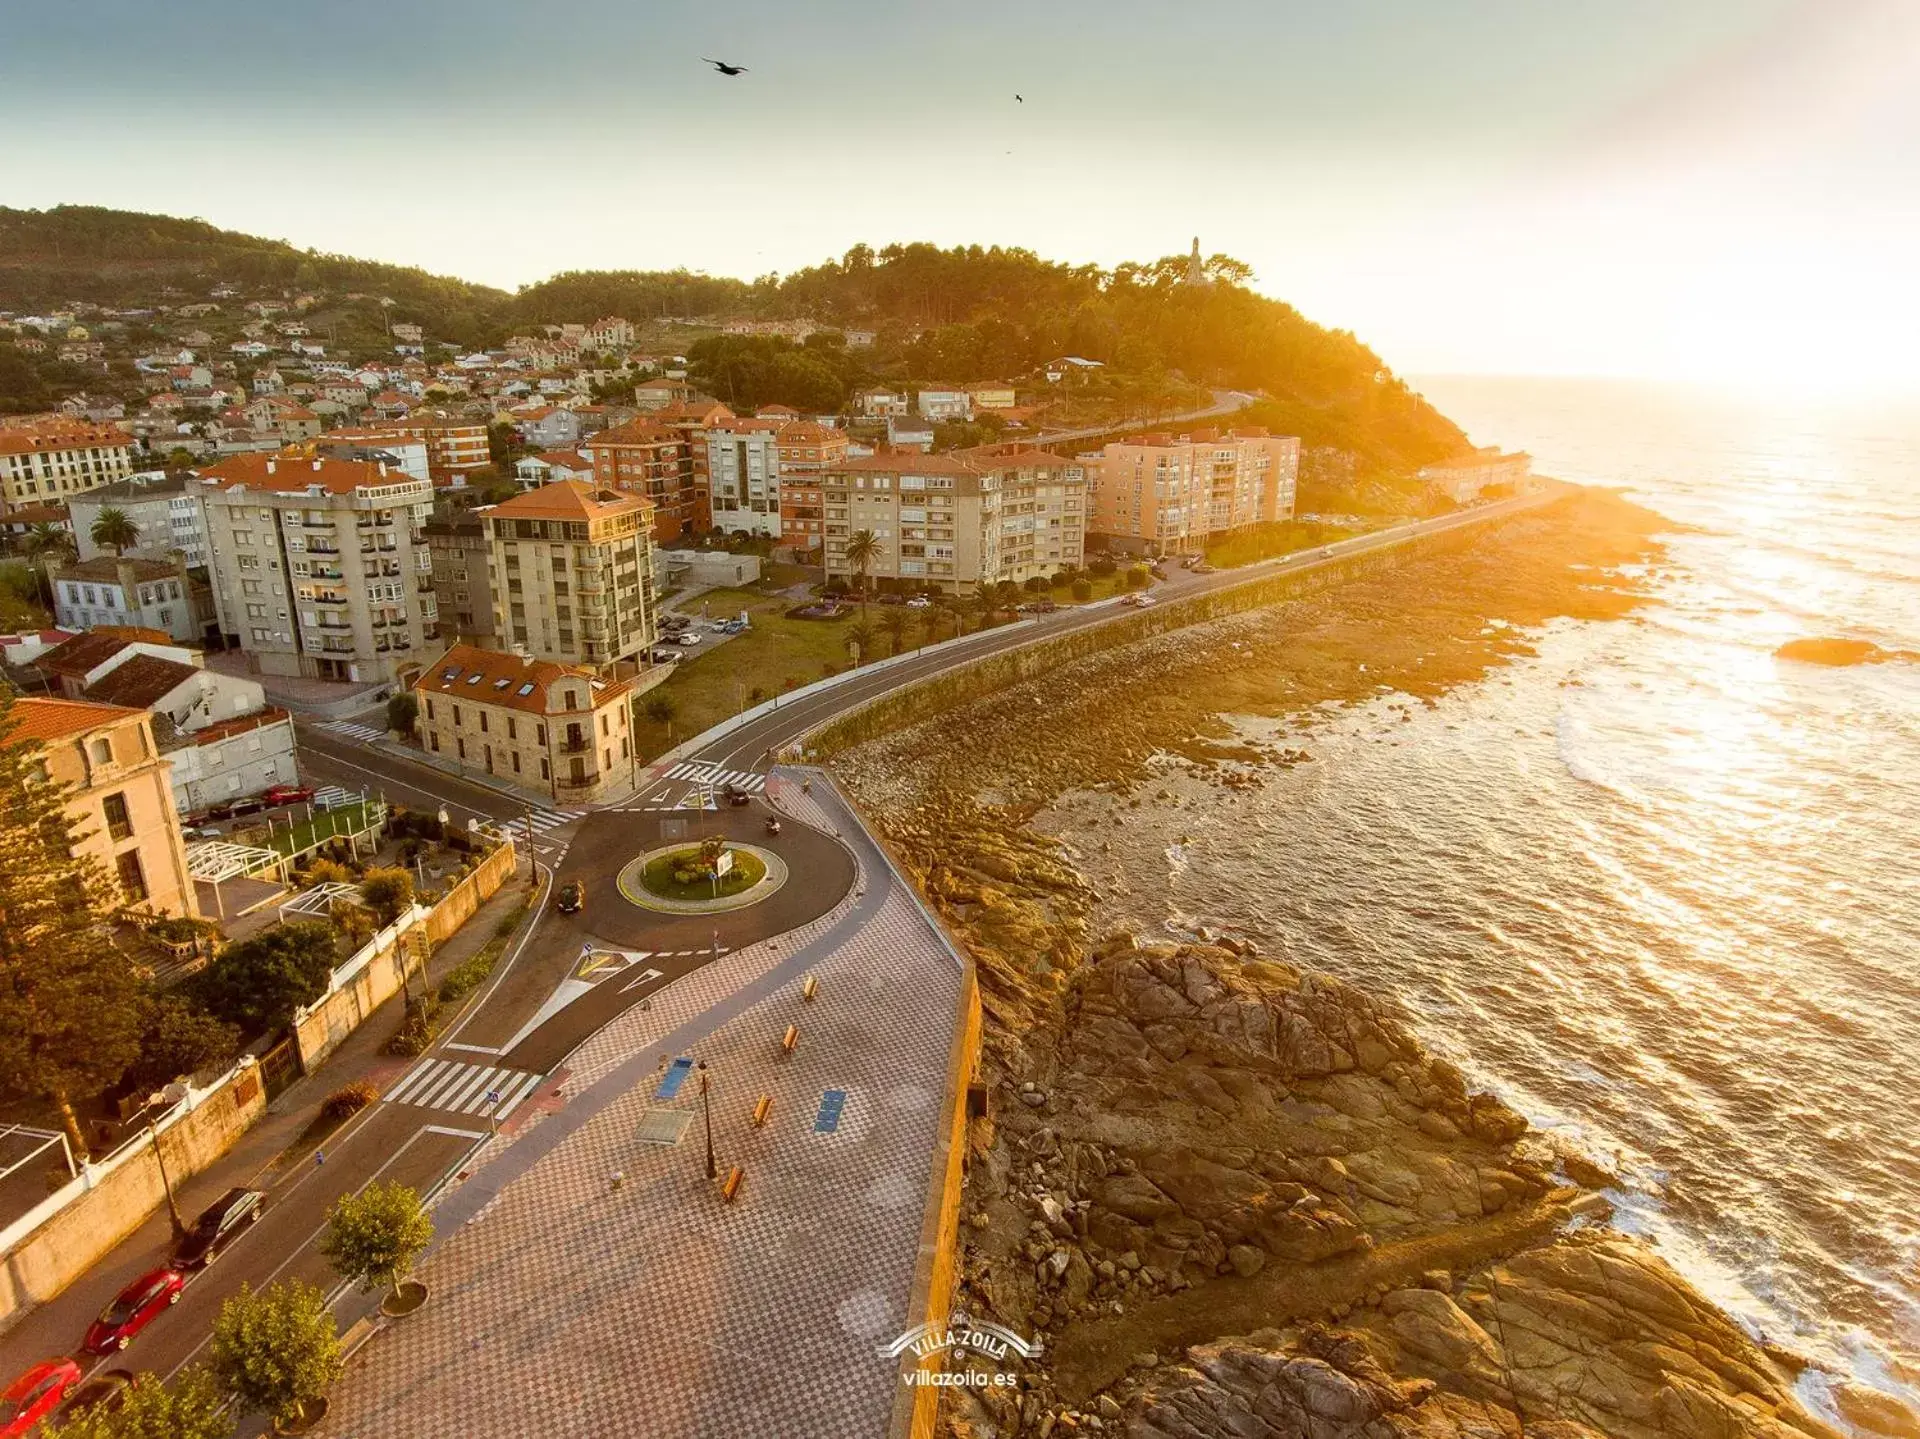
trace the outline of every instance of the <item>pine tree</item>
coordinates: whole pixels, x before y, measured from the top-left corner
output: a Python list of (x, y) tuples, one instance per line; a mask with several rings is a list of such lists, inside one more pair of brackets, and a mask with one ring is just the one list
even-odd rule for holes
[(63, 790), (46, 778), (36, 743), (15, 739), (21, 721), (14, 695), (0, 686), (0, 1088), (46, 1097), (55, 1105), (77, 1154), (89, 1152), (72, 1105), (119, 1081), (137, 1054), (144, 988), (128, 956), (115, 943), (107, 922), (121, 903), (100, 865), (75, 853), (84, 829), (67, 811)]

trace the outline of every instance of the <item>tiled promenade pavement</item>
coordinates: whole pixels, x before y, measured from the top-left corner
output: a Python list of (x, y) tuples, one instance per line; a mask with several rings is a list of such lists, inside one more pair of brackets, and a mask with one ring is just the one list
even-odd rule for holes
[[(860, 856), (858, 896), (800, 932), (723, 957), (613, 1022), (569, 1060), (564, 1105), (534, 1108), (434, 1210), (444, 1238), (420, 1272), (433, 1291), (428, 1307), (373, 1338), (336, 1388), (327, 1433), (357, 1439), (460, 1439), (531, 1435), (847, 1439), (884, 1435), (898, 1389), (896, 1366), (874, 1350), (905, 1328), (961, 979), (957, 962), (834, 796), (805, 797), (784, 777), (776, 797), (791, 813), (844, 835)], [(655, 1099), (663, 1065), (684, 1054), (710, 1064), (714, 1142), (721, 1174), (742, 1163), (746, 1182), (731, 1206), (705, 1178), (698, 1075), (689, 1075), (672, 1100)], [(650, 1110), (670, 1110), (688, 1119), (678, 1145), (645, 1145), (635, 1137)], [(845, 1091), (836, 1130), (817, 1133), (826, 1091)], [(752, 1129), (749, 1113), (760, 1093), (774, 1098), (768, 1125)], [(793, 1057), (777, 1057), (787, 1024), (801, 1029)], [(817, 998), (801, 1001), (805, 975), (819, 978)]]

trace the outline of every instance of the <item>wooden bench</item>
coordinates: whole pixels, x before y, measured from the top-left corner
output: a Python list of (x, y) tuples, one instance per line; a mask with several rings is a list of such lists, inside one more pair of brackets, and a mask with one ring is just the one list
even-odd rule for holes
[(773, 1101), (771, 1095), (763, 1094), (758, 1099), (753, 1109), (751, 1121), (752, 1127), (759, 1128), (764, 1126), (769, 1116)]
[(733, 1165), (721, 1185), (721, 1196), (724, 1202), (732, 1203), (744, 1182), (744, 1168), (739, 1165)]
[(798, 1031), (797, 1025), (790, 1024), (787, 1028), (781, 1042), (781, 1049), (783, 1056), (790, 1056), (794, 1051), (797, 1045)]

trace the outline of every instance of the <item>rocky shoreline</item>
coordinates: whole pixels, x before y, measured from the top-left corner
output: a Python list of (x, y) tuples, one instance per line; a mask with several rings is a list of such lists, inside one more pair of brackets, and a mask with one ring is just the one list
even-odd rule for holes
[[(1223, 806), (1273, 767), (1310, 762), (1315, 713), (1389, 693), (1420, 703), (1528, 651), (1526, 631), (1558, 617), (1620, 618), (1644, 601), (1640, 577), (1659, 561), (1660, 518), (1605, 492), (1586, 490), (1501, 525), (1470, 547), (1429, 554), (1323, 593), (1096, 655), (849, 752), (835, 766), (975, 960), (985, 1014), (982, 1075), (994, 1092), (993, 1114), (973, 1122), (957, 1307), (1043, 1340), (1018, 1389), (948, 1390), (942, 1423), (952, 1435), (1052, 1437), (1093, 1431), (1155, 1439), (1531, 1435), (1546, 1439), (1837, 1436), (1796, 1402), (1794, 1357), (1760, 1348), (1646, 1247), (1606, 1227), (1605, 1173), (1530, 1131), (1522, 1118), (1424, 1050), (1391, 1005), (1225, 937), (1180, 945), (1092, 935), (1099, 895), (1034, 817), (1070, 790), (1124, 795), (1170, 755), (1213, 780)], [(1856, 1397), (1848, 1417), (1861, 1435), (1917, 1436), (1913, 1419)], [(1245, 740), (1247, 715), (1277, 721), (1289, 742)], [(1114, 799), (1109, 823), (1123, 826), (1134, 799)]]

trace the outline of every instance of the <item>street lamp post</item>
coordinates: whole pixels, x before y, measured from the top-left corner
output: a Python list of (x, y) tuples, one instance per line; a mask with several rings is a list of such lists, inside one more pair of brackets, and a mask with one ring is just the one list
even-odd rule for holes
[(145, 1128), (153, 1150), (167, 1201), (173, 1237), (178, 1241), (187, 1234), (188, 1230), (181, 1216), (152, 1117), (154, 1106), (168, 1102), (164, 1090), (150, 1095), (139, 1117)]
[(714, 1150), (711, 1123), (710, 1094), (710, 1078), (706, 1061), (702, 1060), (697, 1065), (700, 1076), (700, 1087), (705, 1125), (706, 1153), (705, 1159), (707, 1179), (714, 1180), (718, 1178), (717, 1165)]

